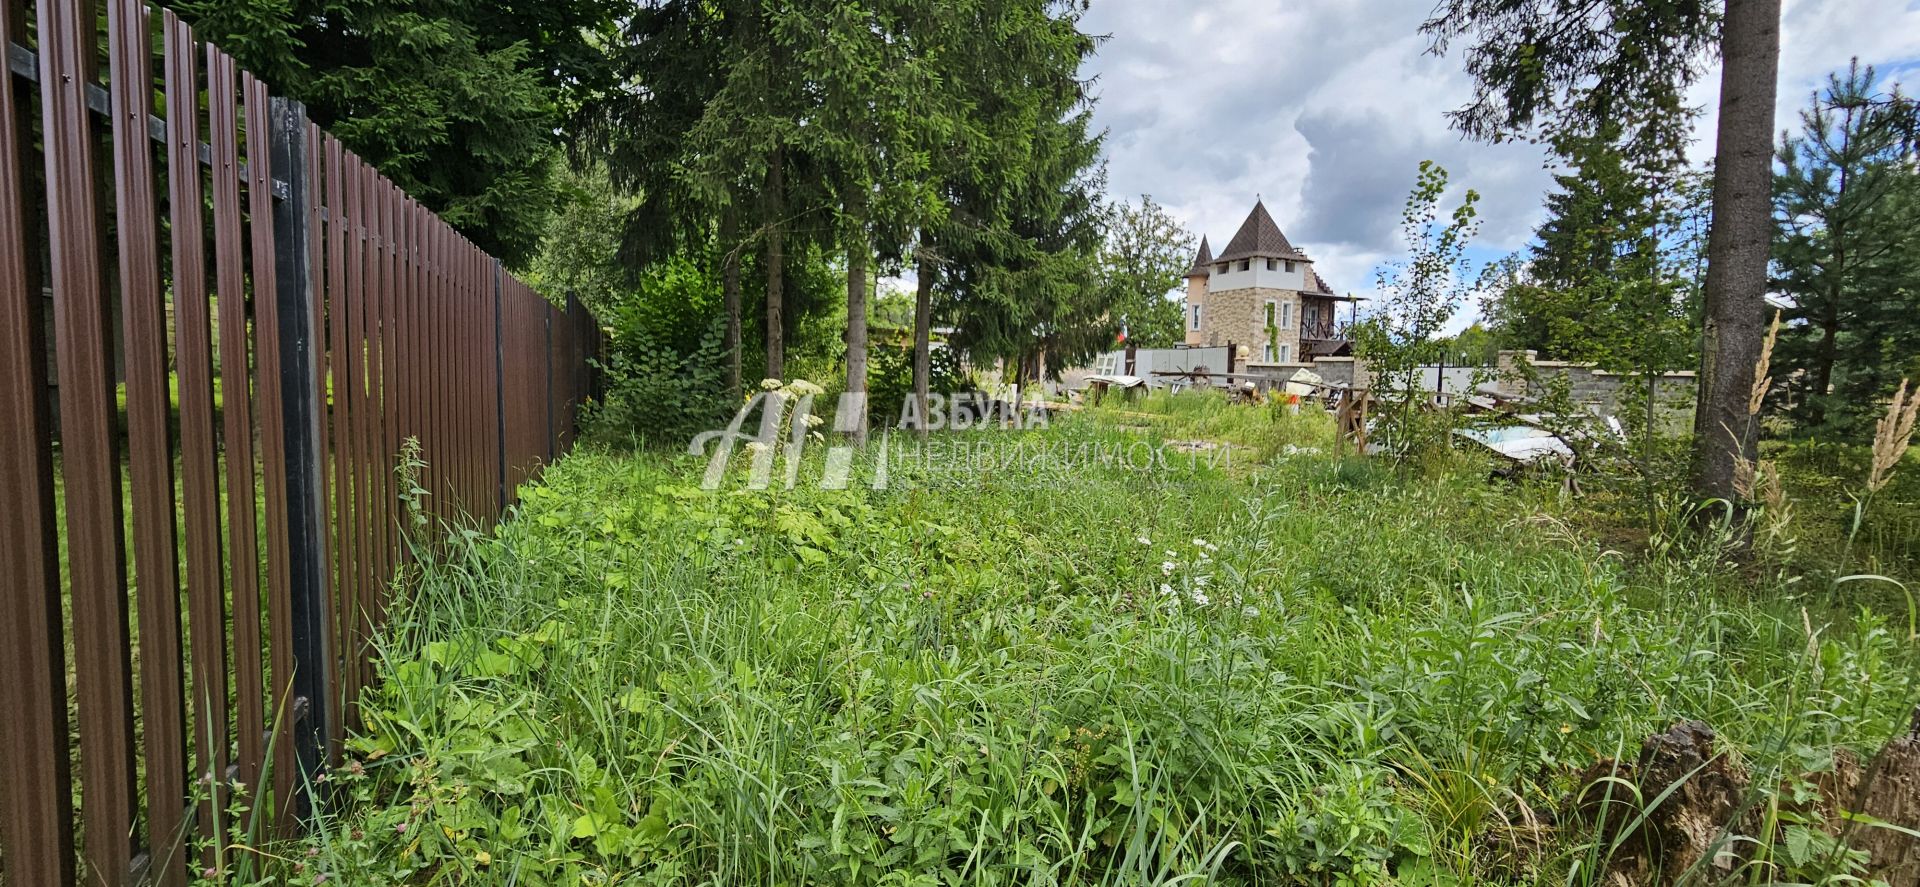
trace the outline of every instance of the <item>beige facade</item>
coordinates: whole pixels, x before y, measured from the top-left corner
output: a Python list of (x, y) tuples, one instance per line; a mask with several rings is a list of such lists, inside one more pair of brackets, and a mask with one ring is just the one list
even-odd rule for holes
[(1183, 324), (1185, 331), (1185, 344), (1192, 346), (1208, 346), (1204, 331), (1206, 316), (1205, 298), (1207, 290), (1207, 275), (1195, 273), (1187, 277), (1187, 291)]

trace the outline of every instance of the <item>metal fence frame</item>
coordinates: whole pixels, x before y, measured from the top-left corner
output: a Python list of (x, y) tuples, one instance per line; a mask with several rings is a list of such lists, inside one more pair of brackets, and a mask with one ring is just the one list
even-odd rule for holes
[[(515, 489), (570, 446), (578, 406), (598, 388), (591, 360), (603, 344), (595, 319), (573, 299), (557, 308), (307, 119), (302, 104), (279, 96), (166, 10), (151, 14), (140, 0), (106, 0), (107, 86), (102, 85), (93, 2), (0, 0), (9, 74), (0, 95), (0, 487), (10, 500), (0, 512), (0, 879), (14, 884), (186, 883), (192, 836), (220, 838), (229, 783), (273, 791), (282, 829), (296, 823), (306, 785), (338, 756), (355, 697), (372, 681), (369, 640), (381, 628), (396, 574), (409, 560), (395, 461), (406, 439), (419, 441), (430, 517), (491, 523), (507, 512)], [(125, 382), (126, 423), (117, 422), (116, 385)], [(56, 523), (56, 460), (67, 518)], [(67, 718), (69, 674), (75, 680), (77, 722)], [(162, 47), (156, 88), (154, 19)], [(81, 789), (76, 829), (73, 776)]]

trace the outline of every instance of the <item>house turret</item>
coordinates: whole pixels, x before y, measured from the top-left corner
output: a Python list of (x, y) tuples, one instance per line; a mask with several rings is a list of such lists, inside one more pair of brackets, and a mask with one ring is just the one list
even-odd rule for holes
[(1313, 260), (1287, 238), (1262, 202), (1257, 200), (1249, 216), (1218, 256), (1212, 255), (1204, 238), (1194, 268), (1187, 274), (1187, 344), (1203, 346), (1233, 344), (1245, 346), (1252, 363), (1305, 364), (1313, 357), (1347, 353), (1351, 347), (1336, 319), (1336, 304), (1353, 300), (1339, 296), (1313, 268)]

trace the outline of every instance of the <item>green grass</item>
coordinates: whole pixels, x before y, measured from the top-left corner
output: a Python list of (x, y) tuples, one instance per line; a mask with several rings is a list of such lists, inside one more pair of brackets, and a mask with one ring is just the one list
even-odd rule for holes
[[(1487, 485), (1483, 469), (1409, 477), (1374, 462), (1333, 460), (1325, 415), (1210, 405), (1194, 396), (1095, 409), (1035, 432), (982, 431), (934, 438), (985, 459), (896, 460), (888, 489), (749, 491), (735, 486), (714, 494), (697, 488), (704, 459), (584, 450), (552, 466), (515, 518), (490, 537), (464, 533), (447, 560), (411, 580), (412, 602), (397, 614), (348, 764), (332, 773), (337, 802), (305, 847), (282, 848), (282, 875), (342, 884), (727, 884), (1172, 883), (1409, 885), (1584, 883), (1594, 839), (1569, 828), (1537, 847), (1504, 840), (1511, 825), (1558, 807), (1583, 767), (1635, 752), (1642, 737), (1685, 717), (1709, 721), (1768, 786), (1823, 765), (1836, 746), (1870, 752), (1906, 722), (1920, 665), (1903, 613), (1861, 611), (1841, 592), (1756, 582), (1716, 550), (1689, 548), (1633, 560), (1581, 538), (1558, 488)], [(1031, 453), (1086, 454), (1193, 438), (1234, 442), (1230, 465), (1170, 456), (1149, 471), (1120, 459), (1061, 471)]]

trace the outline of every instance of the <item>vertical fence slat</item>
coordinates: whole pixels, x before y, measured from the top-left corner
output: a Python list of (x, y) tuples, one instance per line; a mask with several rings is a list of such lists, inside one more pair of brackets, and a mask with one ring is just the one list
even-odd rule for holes
[(425, 253), (423, 258), (424, 284), (423, 293), (426, 299), (428, 335), (425, 351), (429, 367), (427, 371), (430, 418), (426, 433), (430, 442), (426, 470), (433, 482), (427, 486), (433, 491), (434, 515), (439, 521), (446, 518), (445, 503), (448, 497), (445, 485), (446, 460), (444, 456), (445, 422), (448, 409), (446, 394), (447, 373), (444, 361), (446, 355), (444, 315), (440, 285), (440, 229), (422, 205), (416, 209), (424, 239)]
[[(66, 682), (50, 434), (51, 429), (40, 292), (28, 274), (28, 249), (40, 238), (26, 228), (19, 110), (10, 84), (0, 92), (0, 484), (11, 500), (0, 517), (0, 607), (0, 712), (0, 747), (0, 842), (10, 877), (18, 884), (67, 884), (74, 880)], [(0, 34), (11, 40), (21, 25), (13, 2), (0, 2)]]
[(223, 430), (227, 491), (235, 717), (233, 728), (237, 737), (237, 776), (242, 783), (256, 788), (264, 757), (266, 720), (258, 550), (249, 331), (238, 156), (236, 67), (230, 57), (208, 46), (210, 140), (213, 169), (215, 262), (220, 330), (219, 343)]
[(387, 194), (375, 173), (355, 158), (355, 173), (361, 198), (358, 221), (365, 265), (360, 301), (366, 350), (363, 362), (368, 406), (361, 419), (362, 459), (361, 476), (365, 478), (372, 503), (367, 538), (375, 553), (369, 564), (372, 579), (362, 591), (359, 603), (363, 647), (357, 652), (363, 687), (371, 681), (368, 641), (376, 624), (376, 608), (396, 564), (393, 462), (398, 445), (393, 441), (396, 395), (391, 344), (394, 340), (393, 266), (396, 258), (390, 224), (391, 212)]
[(169, 416), (167, 321), (161, 286), (152, 159), (146, 119), (152, 102), (149, 20), (143, 0), (111, 0), (108, 13), (113, 148), (122, 318), (124, 323), (129, 448), (141, 674), (141, 730), (146, 758), (147, 842), (155, 884), (184, 884), (185, 735), (173, 470)]
[(221, 823), (228, 751), (228, 682), (225, 631), (227, 612), (221, 562), (218, 463), (215, 447), (212, 350), (205, 273), (206, 261), (202, 177), (199, 160), (199, 88), (194, 44), (191, 29), (169, 12), (164, 15), (169, 174), (177, 366), (181, 416), (181, 460), (192, 675), (196, 773), (209, 789), (199, 809), (199, 835), (212, 839), (224, 834)]
[(354, 417), (358, 402), (356, 362), (357, 340), (350, 337), (359, 319), (349, 293), (347, 237), (351, 236), (351, 214), (345, 205), (348, 197), (341, 145), (329, 134), (322, 142), (327, 220), (325, 225), (326, 311), (328, 337), (327, 362), (334, 517), (330, 530), (334, 540), (332, 551), (336, 585), (334, 621), (337, 683), (328, 699), (343, 714), (354, 693), (357, 673), (348, 666), (349, 651), (355, 648), (351, 603), (358, 593), (360, 552), (357, 536), (365, 521), (354, 499), (357, 486), (355, 475)]
[(86, 880), (121, 881), (131, 858), (135, 775), (130, 650), (123, 539), (124, 534), (107, 303), (101, 277), (101, 231), (94, 203), (93, 137), (85, 91), (94, 81), (96, 34), (91, 8), (80, 0), (41, 0), (38, 9), (44, 154), (48, 192), (49, 251), (59, 381), (60, 427), (79, 721)]
[(333, 473), (327, 333), (327, 279), (323, 161), (323, 134), (319, 127), (306, 118), (303, 105), (298, 116), (305, 176), (310, 185), (304, 213), (307, 235), (309, 298), (306, 328), (309, 334), (307, 374), (308, 402), (312, 416), (316, 487), (309, 510), (319, 522), (308, 531), (318, 540), (315, 564), (311, 567), (317, 587), (316, 601), (320, 609), (308, 621), (322, 644), (319, 654), (326, 672), (317, 690), (316, 705), (321, 706), (324, 722), (320, 725), (327, 755), (321, 766), (332, 766), (343, 746), (344, 734), (340, 716), (340, 670), (332, 658), (342, 643), (335, 616), (339, 611), (339, 580), (335, 568), (332, 527), (346, 518), (334, 514), (329, 485)]
[(380, 379), (377, 352), (381, 319), (377, 295), (378, 265), (383, 259), (371, 225), (374, 194), (367, 168), (349, 151), (346, 155), (347, 182), (350, 187), (348, 250), (353, 262), (348, 272), (350, 311), (357, 320), (350, 371), (355, 373), (356, 416), (356, 498), (365, 516), (356, 532), (357, 542), (369, 551), (359, 569), (360, 586), (355, 597), (355, 645), (350, 652), (359, 690), (371, 683), (367, 667), (371, 627), (371, 601), (379, 586), (387, 580), (385, 534), (380, 518), (383, 490), (378, 467), (384, 463), (383, 443), (378, 436)]
[[(461, 478), (462, 489), (459, 505), (467, 515), (477, 518), (482, 514), (476, 495), (477, 447), (480, 439), (474, 421), (480, 415), (474, 396), (478, 379), (475, 326), (479, 316), (477, 311), (463, 309), (456, 312), (460, 332), (459, 353), (460, 371), (455, 380), (459, 387), (457, 402), (460, 406)], [(468, 305), (473, 302), (471, 256), (465, 239), (457, 236), (454, 244), (458, 283), (455, 304)]]

